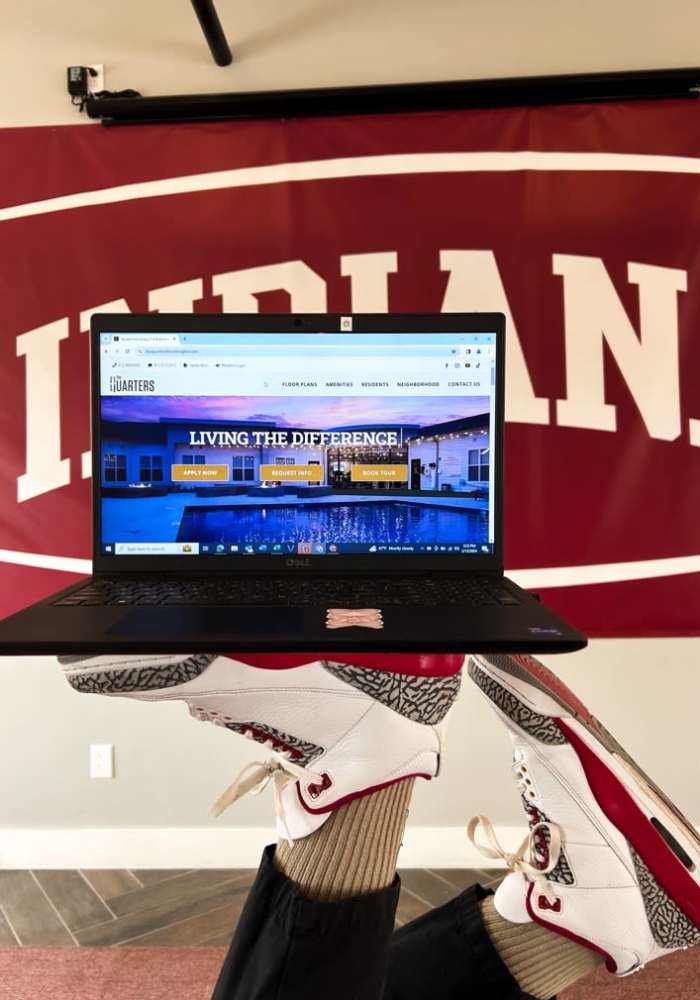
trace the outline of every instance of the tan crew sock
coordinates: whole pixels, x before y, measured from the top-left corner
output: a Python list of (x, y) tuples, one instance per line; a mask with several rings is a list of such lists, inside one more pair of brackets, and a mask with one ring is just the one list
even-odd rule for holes
[(549, 1000), (602, 963), (603, 959), (595, 952), (535, 923), (517, 924), (505, 920), (496, 910), (493, 896), (489, 896), (481, 904), (481, 914), (487, 931), (502, 960), (523, 991), (540, 1000)]
[(403, 780), (377, 792), (355, 800), (333, 812), (321, 828), (314, 833), (291, 844), (283, 841), (276, 846), (274, 865), (289, 878), (307, 898), (322, 901), (338, 900), (375, 892), (390, 885), (394, 881), (398, 853), (401, 843), (411, 795), (415, 778)]

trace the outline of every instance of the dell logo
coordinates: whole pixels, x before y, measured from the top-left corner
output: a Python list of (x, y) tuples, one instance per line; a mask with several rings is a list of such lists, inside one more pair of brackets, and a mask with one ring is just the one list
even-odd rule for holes
[(286, 566), (292, 568), (303, 568), (311, 566), (311, 560), (307, 558), (287, 558), (285, 561)]

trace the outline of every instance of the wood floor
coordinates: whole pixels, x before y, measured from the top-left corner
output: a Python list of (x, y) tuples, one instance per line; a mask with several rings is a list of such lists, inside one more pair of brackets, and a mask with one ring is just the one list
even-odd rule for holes
[[(170, 870), (24, 870), (0, 871), (0, 947), (39, 946), (226, 946), (230, 940), (256, 872), (249, 870), (205, 870)], [(396, 924), (401, 925), (442, 904), (475, 881), (486, 883), (494, 878), (494, 871), (408, 869), (401, 871), (402, 889)]]

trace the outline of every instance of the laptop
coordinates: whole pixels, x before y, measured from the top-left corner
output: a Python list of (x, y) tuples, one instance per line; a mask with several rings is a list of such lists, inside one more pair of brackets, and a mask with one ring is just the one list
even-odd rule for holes
[(398, 652), (565, 652), (585, 647), (587, 638), (503, 575), (504, 315), (495, 314), (387, 315), (95, 315), (92, 320), (91, 349), (93, 433), (93, 576), (0, 622), (0, 654), (47, 654), (251, 651)]

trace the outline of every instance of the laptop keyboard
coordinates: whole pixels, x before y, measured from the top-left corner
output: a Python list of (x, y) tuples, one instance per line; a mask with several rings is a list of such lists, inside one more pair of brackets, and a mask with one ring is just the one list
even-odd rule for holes
[(471, 607), (494, 605), (518, 605), (522, 602), (496, 578), (475, 576), (451, 578), (446, 576), (414, 578), (378, 577), (369, 578), (345, 577), (307, 578), (243, 577), (216, 577), (175, 579), (121, 578), (95, 578), (84, 586), (55, 602), (55, 606), (198, 606), (254, 605), (273, 606), (309, 606), (359, 608), (393, 605), (418, 605), (422, 606), (467, 605)]

